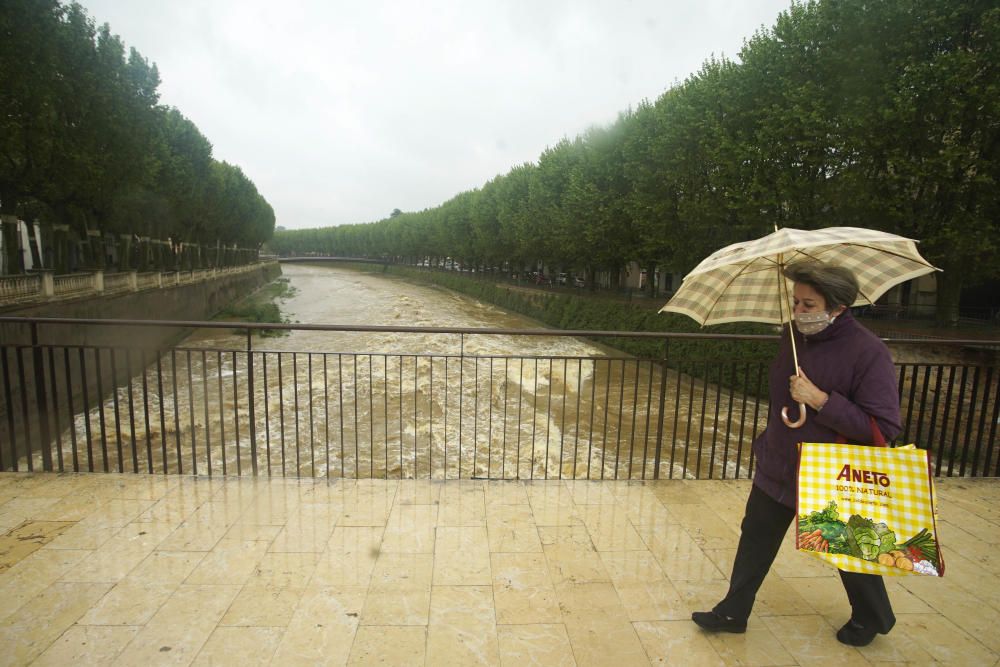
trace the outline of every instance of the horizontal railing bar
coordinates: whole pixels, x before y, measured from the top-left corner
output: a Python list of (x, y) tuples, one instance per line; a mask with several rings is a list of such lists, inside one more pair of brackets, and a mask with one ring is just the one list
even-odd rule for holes
[[(347, 350), (325, 351), (290, 349), (279, 350), (275, 349), (254, 348), (253, 353), (266, 355), (289, 354), (343, 355), (366, 357), (387, 357), (409, 359), (422, 359), (426, 358), (460, 360), (460, 359), (501, 360), (515, 361), (520, 359), (531, 360), (550, 360), (584, 361), (598, 359), (602, 361), (645, 361), (662, 362), (661, 358), (654, 356), (645, 357), (629, 356), (598, 356), (532, 355), (528, 354), (512, 355), (486, 355), (430, 352), (412, 353), (405, 353), (382, 351), (351, 351)], [(177, 353), (197, 352), (216, 353), (246, 353), (245, 347), (237, 348), (191, 347), (152, 347), (117, 345), (85, 345), (50, 343), (42, 343), (38, 347), (88, 351), (101, 350), (131, 352), (153, 352), (159, 350), (166, 353), (172, 350)], [(990, 363), (977, 363), (897, 362), (896, 366), (914, 367), (921, 369), (926, 367), (948, 369), (988, 367)], [(748, 360), (723, 358), (709, 361), (719, 365), (744, 362)], [(13, 350), (29, 350), (35, 347), (28, 343), (5, 345)]]
[[(303, 324), (192, 321), (188, 320), (144, 320), (122, 319), (0, 317), (0, 324), (78, 325), (91, 326), (128, 326), (151, 327), (202, 328), (237, 330), (313, 331), (387, 333), (425, 333), (483, 335), (573, 337), (643, 338), (656, 339), (730, 340), (776, 341), (780, 338), (776, 335), (623, 331), (483, 328), (439, 327), (416, 327), (372, 325)], [(933, 339), (934, 344), (977, 346), (1000, 345), (1000, 339)], [(928, 339), (885, 338), (881, 340), (895, 344), (928, 344)]]

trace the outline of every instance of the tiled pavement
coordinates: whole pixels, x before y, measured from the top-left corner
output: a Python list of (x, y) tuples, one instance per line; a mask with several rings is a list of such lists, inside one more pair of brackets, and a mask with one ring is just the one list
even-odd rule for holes
[(0, 473), (0, 664), (186, 664), (579, 665), (995, 665), (1000, 657), (1000, 480), (940, 480), (941, 533), (948, 574), (942, 579), (912, 576), (887, 580), (899, 623), (893, 632), (861, 650), (840, 645), (833, 636), (850, 612), (836, 572), (795, 552), (788, 540), (763, 587), (746, 635), (707, 636), (689, 621), (690, 611), (709, 608), (725, 591), (748, 486), (746, 481), (564, 482), (299, 481), (116, 475), (60, 475)]

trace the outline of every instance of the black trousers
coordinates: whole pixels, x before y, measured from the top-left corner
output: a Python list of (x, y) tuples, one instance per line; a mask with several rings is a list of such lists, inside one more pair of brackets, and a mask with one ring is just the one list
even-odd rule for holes
[[(757, 594), (778, 552), (787, 529), (796, 517), (794, 510), (774, 500), (754, 485), (747, 502), (745, 515), (741, 527), (741, 535), (730, 581), (730, 587), (726, 596), (714, 609), (717, 613), (744, 620), (749, 617)], [(851, 618), (860, 624), (884, 634), (893, 628), (895, 619), (884, 583), (881, 576), (840, 571), (840, 575), (852, 609)]]

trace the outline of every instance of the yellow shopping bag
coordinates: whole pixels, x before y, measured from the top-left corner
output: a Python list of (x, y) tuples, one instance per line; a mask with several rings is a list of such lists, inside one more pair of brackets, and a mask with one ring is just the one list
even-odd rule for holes
[(934, 504), (935, 500), (927, 451), (908, 446), (895, 448), (829, 443), (801, 443), (798, 472), (797, 527), (796, 548), (845, 571), (869, 574), (894, 575), (917, 574), (944, 576), (944, 562), (937, 539)]

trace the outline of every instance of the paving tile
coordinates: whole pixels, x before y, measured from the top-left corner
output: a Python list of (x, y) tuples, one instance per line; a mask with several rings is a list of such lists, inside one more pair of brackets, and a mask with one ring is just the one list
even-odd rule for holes
[(400, 485), (395, 500), (397, 505), (437, 505), (438, 503), (441, 491), (446, 486), (446, 482), (427, 480), (407, 480), (407, 482)]
[(659, 523), (676, 523), (677, 521), (670, 511), (656, 496), (649, 485), (628, 484), (618, 488), (614, 491), (617, 500), (617, 504), (624, 509), (628, 518), (634, 526), (649, 525), (655, 525)]
[(337, 519), (337, 526), (366, 526), (383, 527), (386, 523), (394, 502), (395, 492), (395, 484), (391, 486), (381, 487), (373, 487), (372, 489), (356, 488), (346, 493), (343, 502), (341, 514)]
[(573, 495), (567, 487), (561, 482), (539, 481), (541, 482), (526, 482), (525, 487), (532, 512), (535, 518), (535, 524), (539, 526), (569, 526), (580, 522), (580, 518), (576, 511), (576, 504), (573, 499)]
[(136, 626), (93, 626), (77, 625), (69, 628), (38, 657), (31, 665), (41, 667), (64, 667), (68, 665), (110, 665), (125, 646), (134, 639), (140, 628)]
[(381, 552), (381, 542), (384, 529), (376, 527), (339, 526), (334, 530), (328, 543), (327, 550), (320, 555), (309, 587), (328, 587), (361, 586), (367, 590), (375, 564)]
[(215, 629), (192, 663), (193, 667), (210, 667), (220, 665), (271, 665), (271, 660), (284, 633), (284, 627), (220, 627)]
[(734, 523), (722, 519), (710, 508), (703, 505), (677, 505), (671, 509), (671, 514), (678, 520), (698, 546), (704, 549), (737, 548), (740, 534), (739, 523)]
[(317, 564), (321, 558), (320, 554), (309, 552), (300, 553), (294, 552), (270, 552), (264, 554), (246, 582), (245, 586), (287, 586), (304, 588), (312, 578)]
[(6, 561), (0, 559), (0, 639), (6, 648), (0, 663), (70, 664), (367, 663), (486, 664), (670, 664), (783, 665), (823, 662), (865, 665), (998, 664), (1000, 643), (991, 631), (1000, 621), (1000, 577), (990, 547), (1000, 544), (999, 484), (991, 480), (940, 481), (949, 571), (944, 579), (911, 576), (886, 579), (898, 621), (892, 632), (860, 650), (840, 645), (833, 634), (851, 612), (835, 569), (795, 552), (790, 533), (760, 593), (745, 635), (704, 634), (689, 619), (691, 611), (709, 609), (726, 594), (738, 523), (749, 488), (747, 481), (588, 482), (571, 480), (533, 482), (213, 479), (105, 474), (56, 475), (0, 473), (0, 521), (34, 522), (9, 535)]
[(496, 616), (498, 624), (549, 624), (561, 622), (562, 617), (555, 591), (550, 579), (546, 559), (543, 553), (492, 553), (491, 558), (491, 568)]
[(128, 573), (127, 579), (150, 584), (179, 584), (187, 578), (204, 557), (206, 552), (178, 551), (168, 551), (154, 550)]
[(427, 638), (427, 628), (423, 625), (414, 627), (398, 626), (362, 626), (358, 630), (353, 642), (347, 665), (380, 665), (405, 667), (424, 664)]
[(361, 621), (362, 625), (426, 625), (428, 620), (434, 557), (430, 554), (396, 554), (383, 552), (379, 557), (372, 575), (371, 583)]
[(490, 569), (490, 556), (487, 531), (485, 527), (448, 527), (438, 526), (436, 533), (434, 560), (434, 586), (458, 585), (473, 586), (484, 585), (489, 586), (493, 584)]
[(186, 521), (179, 526), (159, 545), (160, 549), (171, 551), (211, 551), (219, 541), (225, 537), (229, 531), (229, 526), (210, 523), (201, 523)]
[(529, 505), (529, 500), (526, 488), (524, 483), (518, 480), (513, 480), (509, 481), (492, 481), (487, 483), (484, 488), (486, 505), (489, 507), (499, 505)]
[(268, 584), (261, 586), (245, 586), (236, 597), (220, 621), (220, 625), (233, 626), (287, 627), (299, 602), (303, 596), (305, 589), (301, 587), (294, 587)]
[(491, 586), (441, 586), (435, 585), (432, 591), (427, 641), (426, 665), (495, 665), (500, 663), (497, 632)]
[(16, 612), (29, 600), (39, 594), (65, 574), (78, 567), (92, 552), (81, 550), (53, 550), (41, 549), (24, 558), (9, 569), (0, 577), (0, 623)]
[(564, 483), (572, 496), (574, 502), (578, 505), (616, 505), (616, 498), (609, 483), (599, 481), (571, 480)]
[(438, 512), (437, 504), (396, 504), (387, 519), (382, 544), (382, 551), (402, 553), (433, 553)]
[(117, 657), (115, 664), (124, 665), (147, 664), (189, 664), (198, 654), (239, 591), (239, 586), (213, 585), (206, 586), (192, 585), (181, 585)]
[(267, 551), (269, 543), (260, 541), (223, 539), (200, 561), (185, 581), (186, 584), (223, 585), (242, 585), (247, 582)]
[(551, 579), (553, 584), (599, 582), (609, 582), (610, 578), (598, 552), (594, 548), (589, 533), (583, 523), (570, 526), (539, 527), (539, 532)]
[(4, 647), (2, 660), (7, 664), (27, 665), (46, 650), (96, 602), (106, 593), (111, 585), (102, 583), (70, 583), (56, 582), (20, 606), (16, 614), (8, 615), (0, 624), (0, 646)]
[(485, 493), (481, 485), (477, 486), (465, 486), (454, 488), (447, 486), (442, 491), (439, 498), (439, 506), (437, 523), (439, 527), (486, 527), (486, 512)]
[(117, 582), (126, 576), (148, 556), (172, 531), (171, 524), (133, 522), (122, 528), (83, 561), (80, 565), (63, 576), (63, 581), (92, 582)]
[(542, 548), (538, 535), (537, 525), (535, 524), (530, 505), (524, 504), (495, 504), (487, 506), (487, 527), (490, 552), (541, 552)]
[(37, 519), (47, 521), (69, 521), (74, 522), (79, 521), (99, 510), (101, 499), (92, 493), (84, 491), (85, 492), (75, 492), (71, 495), (61, 498), (58, 502), (48, 506), (36, 514)]
[(761, 667), (793, 665), (799, 664), (795, 659), (782, 645), (764, 623), (755, 620), (748, 624), (747, 632), (742, 634), (720, 633), (703, 633), (722, 660), (725, 665), (733, 665)]
[(13, 565), (52, 541), (76, 523), (71, 521), (50, 521), (28, 520), (0, 536), (0, 575)]
[[(934, 660), (943, 664), (982, 665), (991, 664), (1000, 658), (996, 651), (991, 650), (981, 642), (983, 637), (969, 634), (962, 618), (952, 618), (938, 614), (909, 614), (897, 616), (897, 624), (890, 635), (898, 633), (906, 638), (902, 646), (917, 646)], [(870, 647), (876, 649), (883, 638), (879, 637)]]
[(800, 664), (812, 664), (818, 661), (830, 661), (839, 665), (858, 666), (868, 665), (867, 661), (856, 648), (840, 644), (835, 636), (836, 628), (818, 614), (795, 616), (773, 616), (760, 618), (764, 625), (778, 640), (781, 645)]
[(686, 621), (646, 621), (634, 623), (635, 631), (639, 637), (649, 662), (654, 665), (675, 665), (679, 667), (696, 666), (721, 666), (726, 663), (713, 646), (708, 635), (687, 619)]
[(565, 626), (561, 623), (546, 624), (497, 625), (499, 643), (500, 663), (505, 667), (518, 667), (522, 666), (541, 667), (575, 667), (576, 663)]
[[(271, 541), (269, 549), (275, 552), (309, 552), (320, 553), (324, 551), (334, 528), (334, 520), (328, 518), (318, 521), (308, 518), (297, 517), (288, 521)], [(267, 526), (271, 529), (275, 526)]]
[(591, 537), (591, 541), (597, 551), (645, 550), (646, 546), (629, 519), (625, 509), (616, 504), (611, 506), (603, 505), (583, 505), (578, 509), (579, 514)]
[(273, 665), (295, 664), (346, 664), (359, 624), (359, 620), (365, 601), (367, 587), (316, 588), (308, 590), (300, 601), (274, 655)]
[(159, 584), (126, 579), (113, 586), (78, 622), (82, 625), (121, 625), (138, 626), (145, 625), (178, 588), (179, 584), (173, 583)]
[(581, 665), (636, 664), (648, 664), (648, 660), (636, 633), (614, 587), (609, 583), (565, 583), (556, 585), (556, 591), (563, 614), (563, 619), (577, 663)]

